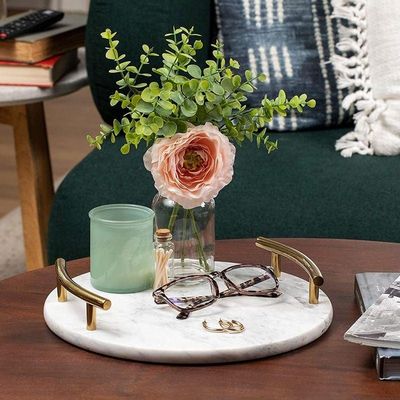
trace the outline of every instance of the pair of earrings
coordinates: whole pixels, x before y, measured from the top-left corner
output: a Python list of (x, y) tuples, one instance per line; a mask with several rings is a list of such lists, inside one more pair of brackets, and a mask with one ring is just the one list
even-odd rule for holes
[(218, 321), (220, 328), (213, 328), (209, 327), (207, 322), (205, 319), (202, 323), (203, 326), (207, 331), (215, 333), (224, 333), (233, 334), (242, 333), (245, 329), (244, 325), (238, 321), (234, 320), (229, 320), (231, 321), (221, 319)]

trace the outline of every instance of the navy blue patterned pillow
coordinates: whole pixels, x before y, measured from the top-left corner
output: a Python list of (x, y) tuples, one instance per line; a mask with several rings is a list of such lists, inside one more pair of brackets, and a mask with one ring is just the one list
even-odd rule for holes
[(344, 122), (348, 117), (340, 105), (346, 93), (337, 87), (337, 77), (330, 60), (333, 55), (338, 38), (339, 21), (330, 17), (332, 10), (330, 0), (217, 0), (217, 14), (221, 38), (224, 43), (225, 54), (227, 58), (231, 57), (239, 61), (243, 69), (249, 69), (256, 73), (264, 72), (267, 76), (266, 83), (258, 83), (259, 90), (248, 97), (250, 105), (257, 105), (264, 96), (275, 97), (281, 87), (289, 96), (304, 93), (317, 100), (316, 110), (305, 110), (303, 114), (292, 113), (290, 117), (285, 119), (277, 117), (269, 128), (276, 130), (290, 130), (336, 126)]

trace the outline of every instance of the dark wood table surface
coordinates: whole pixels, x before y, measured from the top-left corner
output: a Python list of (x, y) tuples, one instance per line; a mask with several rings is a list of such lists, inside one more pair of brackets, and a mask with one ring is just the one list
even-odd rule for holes
[[(345, 240), (315, 239), (282, 239), (281, 241), (302, 251), (313, 259), (320, 268), (325, 278), (324, 290), (333, 302), (334, 318), (331, 327), (320, 339), (295, 351), (260, 360), (220, 365), (186, 366), (153, 364), (121, 360), (95, 354), (75, 347), (61, 340), (47, 328), (42, 315), (45, 298), (55, 286), (55, 275), (53, 267), (25, 273), (0, 282), (0, 399), (115, 399), (120, 398), (161, 400), (176, 399), (301, 399), (308, 400), (319, 399), (400, 399), (400, 382), (382, 382), (377, 379), (372, 349), (343, 341), (343, 334), (359, 314), (353, 295), (354, 273), (368, 271), (400, 271), (400, 244)], [(266, 252), (254, 246), (254, 240), (227, 240), (217, 242), (217, 259), (241, 262), (265, 262)], [(75, 276), (88, 271), (88, 259), (69, 262), (71, 276)], [(302, 276), (302, 270), (288, 262), (283, 262), (283, 270)]]

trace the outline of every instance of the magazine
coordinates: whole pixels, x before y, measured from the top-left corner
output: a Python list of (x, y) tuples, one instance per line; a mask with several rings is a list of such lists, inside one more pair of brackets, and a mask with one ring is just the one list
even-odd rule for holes
[(385, 291), (372, 306), (368, 308), (364, 314), (358, 319), (344, 335), (345, 340), (361, 344), (375, 347), (394, 348), (400, 349), (400, 276)]

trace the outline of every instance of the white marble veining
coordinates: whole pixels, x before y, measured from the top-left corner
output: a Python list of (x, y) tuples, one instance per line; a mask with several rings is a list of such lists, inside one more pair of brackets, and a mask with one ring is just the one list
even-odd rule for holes
[[(176, 320), (177, 312), (167, 305), (158, 305), (154, 303), (151, 290), (132, 294), (111, 294), (98, 291), (91, 286), (89, 273), (73, 278), (79, 284), (110, 299), (112, 304), (109, 311), (97, 310), (97, 331), (86, 331), (85, 302), (68, 293), (68, 301), (62, 304), (57, 301), (56, 290), (52, 291), (46, 299), (44, 307), (44, 317), (49, 328), (57, 335), (68, 342), (85, 349), (110, 356), (141, 361), (190, 364), (199, 363), (219, 363), (255, 359), (273, 355), (296, 349), (313, 341), (322, 335), (328, 328), (332, 320), (333, 311), (329, 298), (320, 290), (320, 304), (314, 305), (308, 304), (308, 282), (295, 276), (283, 273), (280, 282), (280, 288), (283, 294), (277, 298), (236, 297), (221, 299), (209, 307), (192, 313), (187, 320)], [(240, 334), (219, 334), (207, 332), (202, 326), (202, 322), (205, 318), (211, 326), (216, 324), (220, 318), (238, 320), (245, 325), (246, 330)], [(224, 268), (231, 264), (218, 262), (216, 268)]]

